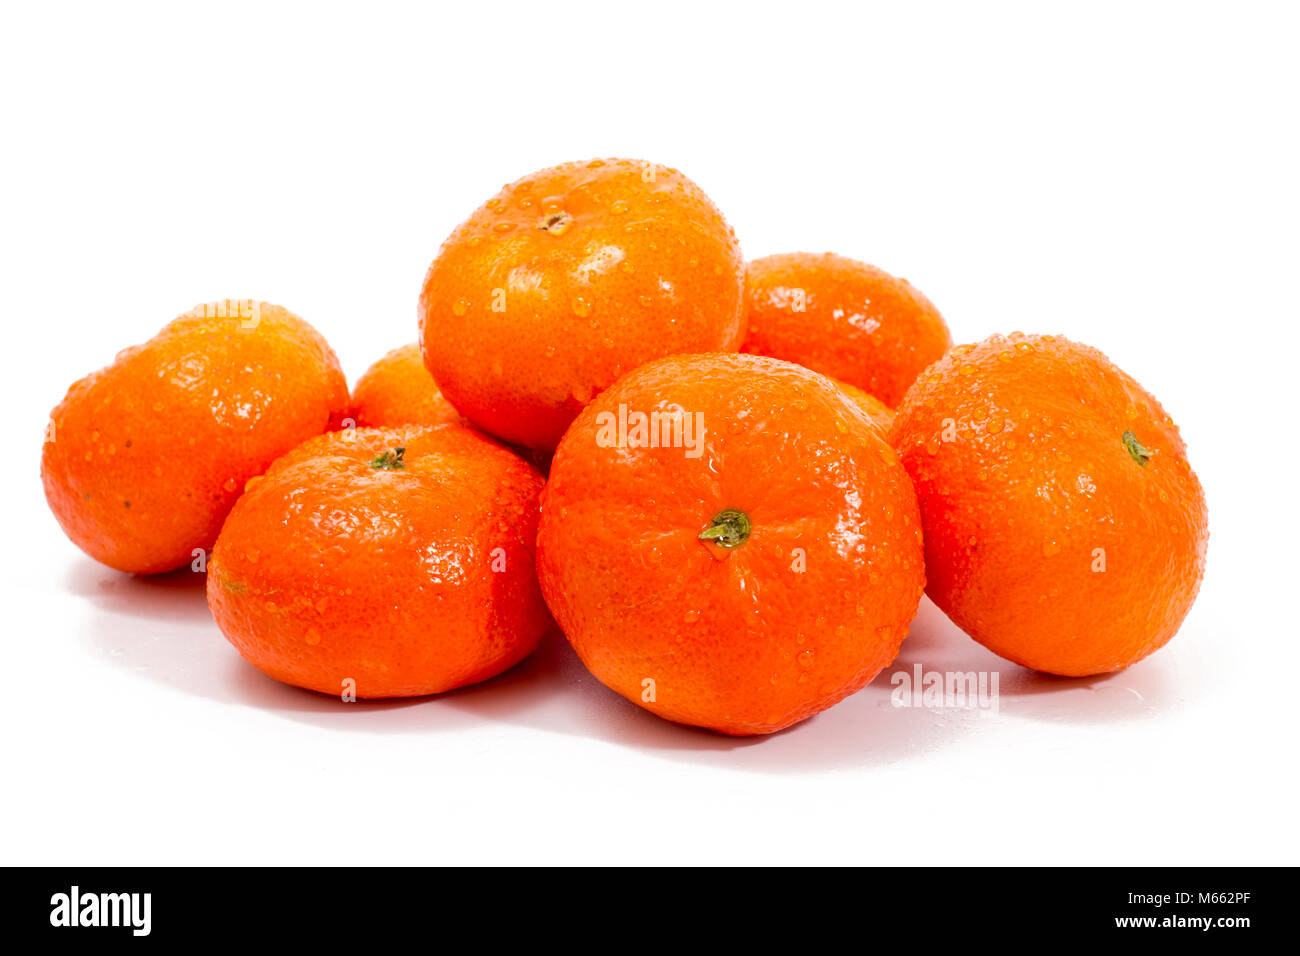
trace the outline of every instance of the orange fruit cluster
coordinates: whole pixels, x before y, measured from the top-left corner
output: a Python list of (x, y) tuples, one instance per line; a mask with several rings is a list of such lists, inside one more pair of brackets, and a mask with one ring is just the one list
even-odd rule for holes
[(861, 688), (894, 660), (924, 592), (972, 637), (1011, 662), (1073, 677), (1121, 670), (1169, 642), (1190, 609), (1203, 574), (1208, 531), (1205, 500), (1176, 427), (1156, 400), (1097, 351), (1054, 335), (1001, 335), (957, 348), (939, 310), (912, 285), (866, 263), (832, 254), (780, 254), (744, 263), (734, 232), (702, 190), (678, 171), (638, 160), (602, 159), (547, 168), (506, 186), (451, 233), (428, 270), (418, 302), (419, 342), (386, 353), (348, 390), (335, 356), (315, 329), (278, 306), (238, 300), (199, 307), (73, 386), (50, 418), (40, 469), (50, 507), (69, 537), (92, 557), (122, 571), (146, 574), (206, 565), (209, 604), (221, 631), (250, 663), (280, 681), (347, 699), (433, 695), (489, 679), (521, 661), (556, 624), (592, 674), (619, 694), (663, 718), (735, 735), (772, 733), (810, 717)]

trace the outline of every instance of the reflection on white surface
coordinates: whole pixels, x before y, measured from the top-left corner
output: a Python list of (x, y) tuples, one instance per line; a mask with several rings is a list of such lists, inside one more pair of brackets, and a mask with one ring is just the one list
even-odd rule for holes
[[(963, 635), (926, 599), (897, 660), (862, 691), (815, 718), (769, 737), (732, 738), (663, 721), (606, 689), (588, 673), (560, 635), (552, 633), (533, 656), (509, 672), (481, 685), (431, 698), (345, 704), (333, 698), (279, 684), (243, 662), (219, 632), (207, 609), (203, 576), (186, 570), (154, 578), (132, 577), (81, 559), (68, 575), (67, 590), (92, 606), (85, 637), (94, 652), (134, 675), (185, 693), (265, 711), (269, 718), (290, 719), (342, 732), (405, 734), (460, 732), (502, 723), (631, 747), (668, 759), (774, 773), (865, 767), (906, 760), (954, 745), (970, 735), (996, 734), (1005, 720), (1091, 724), (1140, 720), (1166, 713), (1203, 685), (1194, 654), (1179, 655), (1179, 642), (1123, 673), (1099, 678), (1064, 679), (1038, 674), (1000, 659)], [(892, 674), (913, 671), (919, 663), (925, 672), (997, 672), (999, 696), (996, 714), (981, 714), (977, 708), (901, 708), (891, 704)]]

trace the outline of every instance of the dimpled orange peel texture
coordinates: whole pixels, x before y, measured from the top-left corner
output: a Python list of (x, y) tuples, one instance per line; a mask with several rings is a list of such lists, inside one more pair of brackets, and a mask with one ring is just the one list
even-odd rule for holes
[(793, 361), (864, 390), (894, 408), (916, 376), (953, 344), (947, 325), (934, 305), (908, 282), (865, 263), (834, 254), (791, 253), (765, 257), (748, 263), (746, 289), (747, 331), (743, 351)]
[(437, 693), (486, 680), (526, 657), (552, 623), (538, 588), (534, 562), (538, 499), (543, 481), (537, 469), (499, 443), (463, 426), (449, 425), (345, 430), (316, 437), (275, 462), (236, 504), (214, 549), (207, 582), (210, 607), (223, 633), (248, 661), (277, 680), (336, 696), (352, 692), (359, 698), (405, 697)]
[(929, 595), (959, 627), (997, 654), (1030, 668), (1066, 676), (1084, 676), (1120, 670), (1154, 652), (1174, 636), (1195, 599), (1203, 573), (1208, 535), (1206, 502), (1177, 427), (1156, 399), (1097, 350), (1057, 336), (1016, 334), (958, 347), (921, 375), (899, 408), (892, 437), (915, 484), (924, 524)]
[[(897, 456), (867, 414), (831, 380), (792, 363), (750, 355), (711, 354), (661, 358), (629, 373), (583, 410), (558, 447), (544, 495), (538, 558), (543, 593), (564, 632), (590, 671), (610, 688), (661, 717), (736, 735), (771, 733), (810, 717), (858, 690), (895, 658), (925, 587), (920, 526), (913, 490)], [(638, 432), (636, 415), (645, 415), (649, 430)]]
[(735, 235), (713, 203), (693, 182), (674, 169), (636, 160), (610, 159), (565, 163), (519, 179), (481, 206), (446, 240), (427, 273), (420, 300), (421, 340), (425, 362), (446, 398), (474, 425), (508, 442), (551, 451), (580, 409), (621, 374), (657, 357), (674, 353), (736, 350), (740, 344), (744, 262)]
[(249, 479), (262, 472), (271, 461), (309, 437), (340, 425), (348, 405), (347, 383), (331, 347), (308, 323), (279, 306), (248, 300), (224, 300), (195, 308), (173, 321), (148, 342), (122, 351), (112, 364), (76, 382), (52, 413), (43, 449), (41, 472), (48, 503), (69, 538), (94, 559), (124, 572), (159, 573), (194, 564), (211, 547), (225, 517)]
[(428, 424), (461, 423), (463, 419), (442, 395), (424, 364), (418, 344), (414, 343), (392, 350), (373, 363), (359, 379), (353, 391), (351, 414), (357, 426), (392, 426), (408, 424)]

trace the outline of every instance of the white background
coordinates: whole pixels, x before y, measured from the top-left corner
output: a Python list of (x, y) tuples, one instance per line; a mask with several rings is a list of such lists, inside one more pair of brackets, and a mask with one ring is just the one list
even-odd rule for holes
[[(797, 3), (463, 4), (439, 13), (371, 2), (357, 7), (6, 5), (0, 22), (2, 347), (9, 464), (3, 471), (3, 860), (14, 863), (844, 862), (849, 863), (1296, 863), (1296, 549), (1295, 430), (1300, 214), (1296, 13), (1279, 4), (934, 6)], [(65, 540), (42, 500), (37, 463), (44, 421), (69, 384), (200, 301), (243, 296), (282, 303), (317, 325), (338, 351), (351, 380), (384, 351), (416, 338), (415, 304), (424, 271), (446, 233), (503, 183), (555, 162), (615, 154), (679, 166), (725, 210), (748, 255), (834, 249), (910, 278), (941, 308), (959, 342), (1014, 330), (1064, 334), (1100, 347), (1158, 396), (1181, 426), (1210, 503), (1209, 575), (1181, 634), (1156, 656), (1111, 679), (1054, 681), (1001, 662), (958, 633), (927, 601), (896, 666), (1001, 671), (999, 714), (892, 709), (887, 676), (824, 715), (773, 738), (734, 740), (661, 722), (599, 686), (560, 642), (494, 683), (434, 700), (349, 706), (277, 685), (243, 663), (210, 621), (197, 575), (140, 580), (97, 566)]]

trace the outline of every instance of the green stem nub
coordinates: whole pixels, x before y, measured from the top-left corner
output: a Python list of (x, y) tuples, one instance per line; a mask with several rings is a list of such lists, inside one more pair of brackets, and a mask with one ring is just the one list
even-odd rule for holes
[(710, 541), (722, 548), (733, 549), (744, 543), (751, 533), (751, 521), (745, 513), (734, 510), (724, 510), (714, 517), (710, 525), (697, 536), (701, 540)]
[(1143, 446), (1132, 431), (1124, 431), (1122, 438), (1123, 443), (1132, 458), (1141, 466), (1145, 467), (1150, 459), (1156, 452), (1148, 449)]
[(390, 451), (385, 452), (370, 462), (370, 466), (375, 469), (399, 470), (404, 468), (403, 455), (404, 457), (405, 447), (396, 447)]

